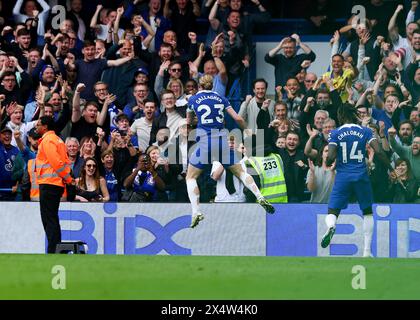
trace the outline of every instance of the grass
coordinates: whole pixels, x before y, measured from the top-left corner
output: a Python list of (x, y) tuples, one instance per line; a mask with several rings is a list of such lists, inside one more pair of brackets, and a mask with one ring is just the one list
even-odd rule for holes
[[(369, 259), (347, 258), (251, 257), (162, 256), (64, 255), (5, 255), (0, 255), (0, 299), (89, 299), (194, 300), (231, 299), (235, 300), (260, 299), (274, 300), (285, 299), (420, 299), (420, 259)], [(56, 265), (65, 266), (66, 290), (53, 290), (52, 285), (53, 277), (52, 268)], [(356, 290), (352, 288), (352, 280), (357, 275), (352, 273), (352, 268), (356, 265), (363, 265), (366, 270), (366, 290)]]

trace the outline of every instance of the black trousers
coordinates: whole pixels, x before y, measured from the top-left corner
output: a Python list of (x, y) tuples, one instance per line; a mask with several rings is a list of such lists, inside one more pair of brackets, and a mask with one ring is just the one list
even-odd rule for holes
[(44, 229), (47, 237), (48, 243), (48, 253), (55, 253), (56, 249), (56, 245), (61, 242), (61, 231), (58, 214), (60, 199), (62, 196), (64, 191), (64, 187), (46, 184), (40, 184), (40, 207), (41, 217)]

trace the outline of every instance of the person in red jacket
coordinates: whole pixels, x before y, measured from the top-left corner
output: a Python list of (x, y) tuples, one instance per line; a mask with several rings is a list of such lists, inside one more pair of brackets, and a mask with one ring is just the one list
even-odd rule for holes
[(71, 163), (68, 157), (65, 143), (54, 133), (54, 119), (49, 116), (43, 116), (37, 121), (36, 130), (42, 137), (39, 141), (38, 153), (35, 161), (36, 179), (39, 186), (40, 209), (43, 226), (48, 240), (48, 253), (55, 253), (57, 244), (61, 242), (61, 230), (59, 222), (58, 211), (61, 198), (65, 190), (65, 184), (76, 185), (71, 173)]

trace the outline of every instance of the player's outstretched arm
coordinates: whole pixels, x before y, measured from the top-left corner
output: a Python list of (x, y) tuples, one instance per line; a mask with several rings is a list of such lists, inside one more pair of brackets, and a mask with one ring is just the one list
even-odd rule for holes
[(245, 120), (239, 115), (236, 112), (232, 107), (228, 108), (227, 107), (226, 111), (235, 121), (240, 127), (243, 130), (247, 128), (247, 124)]
[(389, 159), (385, 153), (380, 146), (378, 141), (375, 139), (374, 139), (369, 143), (378, 158), (388, 169), (391, 173), (394, 172), (394, 168), (391, 165), (391, 163)]
[(337, 146), (333, 144), (330, 143), (328, 146), (328, 154), (326, 162), (327, 167), (333, 166), (332, 165), (336, 159), (337, 155)]

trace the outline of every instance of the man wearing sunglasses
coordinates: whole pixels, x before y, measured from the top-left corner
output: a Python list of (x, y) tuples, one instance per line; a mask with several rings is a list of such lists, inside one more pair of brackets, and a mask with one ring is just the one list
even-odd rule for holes
[(306, 73), (304, 80), (305, 92), (309, 91), (313, 86), (317, 80), (317, 75), (314, 73), (308, 72), (310, 73)]
[(182, 64), (178, 61), (172, 61), (172, 62), (168, 60), (161, 64), (158, 74), (156, 76), (154, 88), (155, 93), (159, 96), (161, 95), (162, 91), (166, 88), (169, 81), (175, 79), (179, 79), (184, 82), (182, 78)]

